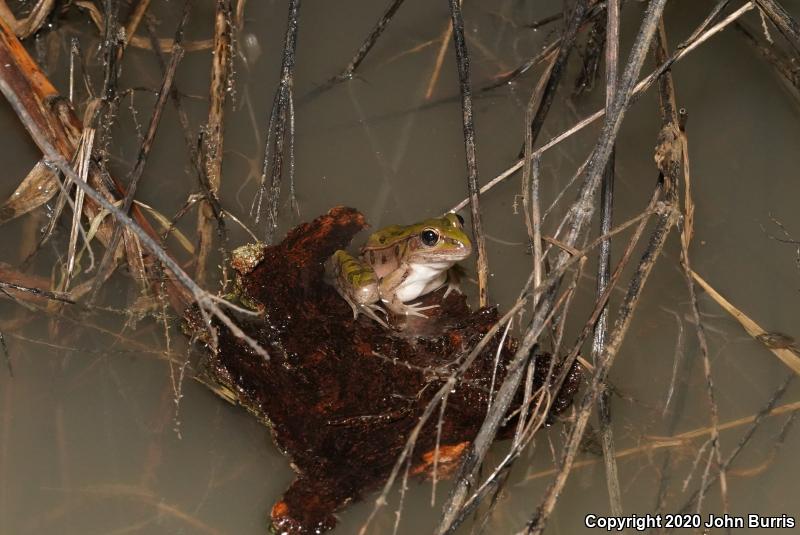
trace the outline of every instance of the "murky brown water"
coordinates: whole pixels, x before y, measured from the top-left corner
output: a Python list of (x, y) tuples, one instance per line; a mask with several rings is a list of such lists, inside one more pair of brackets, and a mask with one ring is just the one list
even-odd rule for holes
[[(270, 507), (293, 477), (286, 459), (272, 446), (268, 430), (188, 378), (184, 380), (162, 358), (166, 344), (161, 327), (149, 318), (135, 324), (114, 312), (11, 324), (26, 314), (17, 304), (0, 301), (0, 324), (12, 356), (14, 378), (0, 367), (0, 533), (264, 533)], [(800, 337), (800, 271), (794, 246), (769, 238), (780, 234), (775, 217), (799, 240), (800, 107), (778, 77), (734, 30), (726, 30), (674, 67), (678, 103), (689, 111), (688, 131), (697, 215), (693, 265), (713, 286), (764, 328)], [(429, 107), (425, 98), (442, 35), (448, 23), (447, 3), (407, 2), (363, 65), (360, 76), (297, 108), (296, 184), (300, 218), (285, 206), (279, 233), (340, 203), (360, 208), (374, 227), (417, 220), (447, 210), (466, 196), (461, 115), (451, 44)], [(611, 378), (628, 399), (613, 399), (614, 425), (619, 450), (638, 447), (652, 435), (662, 436), (705, 427), (709, 422), (704, 380), (673, 235), (651, 279)], [(222, 203), (246, 222), (258, 179), (265, 126), (278, 73), (285, 21), (285, 2), (251, 2), (247, 4), (242, 57), (237, 64), (235, 108), (228, 117)], [(787, 367), (751, 338), (705, 294), (701, 296), (722, 423), (756, 414), (787, 374)], [(797, 497), (799, 431), (791, 427), (780, 447), (773, 447), (789, 414), (767, 418), (728, 476), (730, 512), (800, 516)], [(476, 88), (533, 55), (557, 31), (552, 24), (534, 32), (520, 26), (559, 10), (558, 2), (465, 2), (465, 18)], [(295, 94), (302, 96), (342, 68), (382, 10), (384, 2), (307, 2), (301, 7)], [(518, 175), (483, 196), (493, 299), (505, 307), (513, 301), (529, 270), (524, 222), (515, 209)], [(478, 159), (482, 184), (513, 163), (522, 139), (524, 109), (540, 70), (475, 101)], [(660, 123), (652, 91), (631, 108), (618, 141), (617, 221), (639, 213), (658, 176), (651, 155)], [(174, 110), (168, 107), (141, 185), (139, 198), (171, 215), (195, 188)], [(519, 461), (486, 532), (511, 533), (525, 525), (550, 479), (539, 473), (552, 467), (551, 443), (557, 449), (565, 429), (557, 424), (540, 435), (534, 454)], [(579, 533), (586, 513), (609, 513), (604, 471), (592, 453), (580, 457), (591, 464), (574, 470), (547, 533)], [(618, 461), (626, 513), (652, 513), (666, 449), (631, 453)], [(7, 197), (39, 156), (6, 103), (0, 106), (2, 179), (0, 197)], [(599, 130), (592, 126), (546, 154), (541, 166), (547, 205), (588, 153)], [(205, 118), (208, 86), (209, 52), (189, 52), (176, 81), (196, 127)], [(448, 488), (440, 487), (435, 508), (431, 508), (429, 483), (411, 485), (399, 533), (431, 533)], [(0, 260), (16, 265), (27, 255), (44, 218), (33, 214), (0, 227)], [(569, 103), (558, 97), (541, 139), (548, 139), (602, 106), (603, 95), (598, 91)], [(49, 73), (66, 93), (65, 35), (79, 35), (85, 51), (94, 51), (98, 33), (75, 12), (52, 40), (63, 49)], [(668, 4), (666, 25), (673, 47), (703, 19), (712, 2), (674, 1)], [(704, 437), (672, 450), (670, 496), (665, 512), (676, 512), (689, 496), (680, 490)], [(131, 49), (121, 85), (157, 88), (161, 76), (150, 53)], [(134, 159), (138, 145), (129, 110), (123, 106), (115, 131), (114, 164), (121, 176)], [(678, 341), (690, 362), (678, 367), (679, 384), (673, 407), (683, 407), (676, 424), (663, 414)], [(213, 3), (194, 6), (188, 39), (210, 38)], [(103, 304), (123, 309), (132, 297), (128, 280), (120, 274), (107, 285)], [(49, 277), (49, 265), (63, 253), (68, 229), (63, 224), (59, 237), (40, 254), (34, 271)], [(163, 36), (171, 36), (180, 11), (180, 2), (153, 2)], [(371, 508), (362, 502), (341, 513), (338, 533), (354, 533)], [(639, 4), (624, 9), (623, 56), (631, 42), (642, 10)], [(730, 452), (747, 428), (740, 425), (722, 433), (723, 452)], [(141, 123), (147, 123), (154, 97), (140, 92), (135, 101)], [(390, 531), (395, 517), (390, 507), (372, 526), (373, 534)], [(174, 358), (184, 359), (186, 343), (176, 329), (169, 340)], [(722, 512), (717, 485), (703, 504), (703, 512)], [(585, 310), (595, 282), (587, 276), (576, 310)], [(792, 386), (779, 404), (800, 401), (800, 387)], [(246, 242), (246, 233), (232, 227), (232, 243)], [(750, 29), (761, 25), (753, 12), (744, 17)], [(704, 460), (688, 487), (692, 492), (702, 475)], [(545, 233), (553, 232), (558, 213), (547, 219)], [(190, 233), (194, 216), (185, 219), (181, 228)], [(567, 84), (576, 78), (577, 62), (573, 62)], [(176, 418), (175, 390), (183, 395)]]

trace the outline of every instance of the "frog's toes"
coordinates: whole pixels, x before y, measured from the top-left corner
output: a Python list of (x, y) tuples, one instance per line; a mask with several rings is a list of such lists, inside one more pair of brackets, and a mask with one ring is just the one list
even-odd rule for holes
[(461, 288), (459, 282), (448, 282), (446, 291), (445, 292), (442, 298), (443, 299), (445, 299), (451, 292), (455, 292), (458, 294), (462, 294)]
[(364, 314), (372, 319), (384, 327), (388, 329), (391, 327), (383, 320), (385, 319), (380, 318), (376, 312), (382, 312), (385, 316), (386, 312), (383, 308), (375, 304), (371, 304), (367, 305), (361, 305), (361, 310)]
[(404, 304), (402, 307), (402, 312), (407, 315), (420, 317), (425, 318), (429, 317), (421, 312), (439, 307), (439, 305), (435, 304), (424, 306), (420, 304)]

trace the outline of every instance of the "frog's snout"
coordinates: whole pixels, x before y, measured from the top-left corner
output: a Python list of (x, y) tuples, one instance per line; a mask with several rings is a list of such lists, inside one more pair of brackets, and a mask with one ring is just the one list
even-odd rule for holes
[(468, 240), (464, 240), (462, 241), (458, 241), (456, 245), (456, 249), (459, 253), (461, 255), (462, 259), (466, 258), (471, 254), (472, 250), (472, 243)]

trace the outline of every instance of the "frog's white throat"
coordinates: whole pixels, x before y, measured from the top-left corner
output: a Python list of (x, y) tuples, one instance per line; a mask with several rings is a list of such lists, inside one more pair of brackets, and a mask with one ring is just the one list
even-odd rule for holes
[(453, 262), (427, 262), (423, 264), (416, 264), (412, 265), (410, 271), (403, 282), (399, 285), (396, 291), (396, 295), (402, 302), (406, 303), (414, 300), (421, 296), (436, 290), (446, 282), (447, 278), (447, 270), (453, 266)]

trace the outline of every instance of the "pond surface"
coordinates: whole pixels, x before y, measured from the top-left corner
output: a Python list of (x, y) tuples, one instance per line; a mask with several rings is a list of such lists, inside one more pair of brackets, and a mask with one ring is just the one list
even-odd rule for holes
[[(130, 313), (137, 294), (124, 269), (104, 286), (97, 311), (29, 310), (7, 300), (0, 302), (0, 331), (5, 335), (14, 375), (0, 366), (0, 533), (215, 533), (264, 534), (270, 508), (293, 478), (289, 463), (272, 444), (268, 429), (191, 379), (192, 369), (181, 366), (190, 350), (176, 320), (166, 338), (162, 322)], [(357, 77), (309, 100), (302, 98), (343, 68), (384, 9), (383, 2), (307, 0), (301, 7), (295, 86), (296, 103), (295, 190), (300, 215), (292, 212), (284, 183), (278, 234), (341, 203), (362, 210), (373, 228), (440, 215), (462, 200), (467, 192), (460, 102), (452, 43), (447, 43), (440, 71), (435, 64), (450, 22), (447, 2), (406, 2), (361, 67)], [(696, 215), (692, 267), (726, 298), (765, 329), (800, 338), (800, 179), (800, 102), (771, 66), (731, 27), (693, 51), (673, 68), (678, 105), (688, 111), (687, 131)], [(672, 235), (651, 277), (610, 378), (620, 393), (611, 403), (625, 513), (654, 513), (662, 475), (668, 476), (664, 513), (677, 512), (702, 481), (708, 449), (692, 472), (694, 461), (708, 438), (709, 414), (705, 379), (679, 259), (678, 235)], [(479, 182), (484, 184), (515, 163), (523, 139), (525, 107), (541, 73), (541, 65), (511, 84), (482, 94), (477, 91), (537, 53), (560, 32), (560, 21), (532, 30), (525, 25), (560, 11), (560, 2), (465, 1), (464, 14), (472, 71)], [(286, 22), (286, 2), (247, 2), (236, 64), (235, 93), (227, 114), (221, 203), (260, 236), (265, 228), (249, 214), (257, 190), (267, 121), (278, 77)], [(790, 371), (703, 292), (699, 292), (719, 411), (723, 456), (733, 450), (756, 415)], [(766, 418), (727, 474), (729, 513), (800, 516), (797, 497), (800, 433), (792, 418), (800, 401), (800, 386), (792, 384), (778, 404), (780, 414)], [(490, 298), (505, 310), (514, 302), (531, 268), (516, 174), (481, 197), (490, 271)], [(658, 177), (652, 154), (661, 123), (653, 89), (630, 108), (618, 139), (615, 221), (622, 222), (644, 209)], [(539, 434), (535, 448), (518, 462), (486, 527), (487, 533), (514, 533), (528, 522), (551, 478), (551, 469), (567, 428), (560, 422)], [(175, 110), (168, 105), (136, 197), (171, 217), (197, 188)], [(548, 534), (581, 533), (585, 514), (610, 514), (602, 458), (589, 451), (582, 453), (548, 527)], [(101, 80), (97, 56), (98, 30), (74, 8), (34, 46), (60, 92), (67, 94), (69, 38), (78, 36), (96, 84)], [(6, 199), (40, 156), (8, 105), (0, 102), (1, 198)], [(541, 171), (544, 207), (553, 202), (592, 148), (600, 129), (595, 123), (543, 155)], [(539, 140), (540, 145), (603, 106), (603, 81), (589, 94), (569, 97), (581, 64), (575, 53)], [(175, 81), (195, 130), (207, 119), (210, 51), (188, 51)], [(130, 48), (119, 87), (146, 87), (132, 98), (139, 123), (147, 124), (162, 75), (151, 51)], [(0, 227), (0, 260), (16, 267), (30, 254), (47, 219), (42, 209)], [(429, 482), (411, 484), (398, 533), (431, 533), (449, 488), (440, 484), (433, 508)], [(136, 158), (139, 143), (128, 97), (112, 130), (111, 169), (123, 177)], [(690, 34), (711, 9), (713, 1), (674, 0), (668, 3), (664, 21), (672, 48)], [(65, 253), (69, 230), (66, 218), (28, 271), (49, 280)], [(573, 341), (594, 301), (593, 262), (587, 263), (564, 339)], [(187, 41), (211, 38), (213, 1), (193, 6)], [(154, 1), (158, 36), (171, 36), (180, 17), (181, 2)], [(626, 58), (644, 9), (638, 1), (623, 8), (622, 58)], [(342, 511), (337, 533), (355, 533), (371, 510), (372, 498)], [(543, 234), (551, 236), (574, 193), (571, 188), (544, 222)], [(397, 495), (371, 525), (369, 533), (391, 532)], [(704, 499), (702, 512), (723, 513), (718, 484)], [(759, 15), (753, 10), (741, 19), (755, 34), (764, 35)], [(653, 443), (655, 437), (666, 437), (700, 429), (692, 440)], [(231, 223), (231, 245), (246, 243), (249, 235)], [(178, 225), (193, 240), (196, 217), (193, 212)], [(460, 532), (480, 531), (480, 515)], [(488, 462), (498, 461), (507, 446), (500, 443)], [(477, 305), (475, 284), (466, 282), (465, 291)], [(620, 302), (624, 286), (613, 295), (612, 308)], [(674, 374), (675, 392), (665, 410)], [(642, 74), (654, 69), (649, 56)]]

